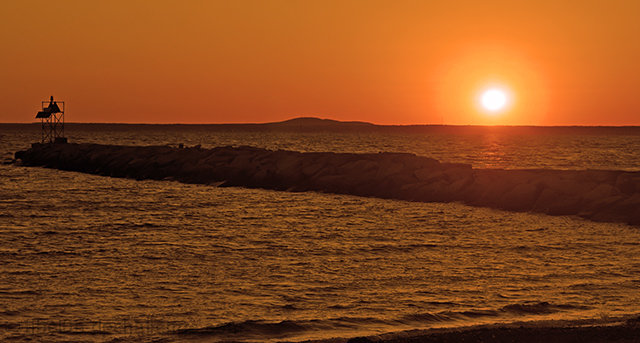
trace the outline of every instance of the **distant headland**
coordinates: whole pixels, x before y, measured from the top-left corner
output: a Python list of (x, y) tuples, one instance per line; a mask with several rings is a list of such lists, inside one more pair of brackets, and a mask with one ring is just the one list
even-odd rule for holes
[(636, 126), (526, 126), (478, 125), (453, 125), (431, 124), (387, 125), (377, 124), (361, 121), (342, 121), (312, 117), (299, 117), (283, 121), (254, 124), (205, 124), (211, 127), (223, 129), (235, 128), (244, 130), (271, 131), (318, 132), (402, 133), (462, 133), (479, 134), (487, 132), (506, 131), (513, 134), (537, 134), (541, 133), (556, 134), (584, 134), (607, 135), (640, 135), (640, 127)]
[[(378, 124), (362, 121), (343, 121), (313, 117), (295, 117), (284, 121), (259, 123), (125, 123), (66, 122), (65, 125), (72, 129), (79, 126), (92, 126), (104, 128), (109, 126), (156, 127), (169, 126), (192, 127), (205, 127), (209, 130), (216, 131), (228, 131), (233, 130), (263, 132), (275, 131), (286, 132), (327, 132), (384, 133), (461, 133), (480, 134), (488, 132), (507, 132), (513, 134), (578, 134), (601, 135), (640, 135), (640, 126), (559, 126), (505, 125), (415, 124)], [(41, 124), (40, 123), (0, 123), (0, 125), (10, 127), (18, 127)]]

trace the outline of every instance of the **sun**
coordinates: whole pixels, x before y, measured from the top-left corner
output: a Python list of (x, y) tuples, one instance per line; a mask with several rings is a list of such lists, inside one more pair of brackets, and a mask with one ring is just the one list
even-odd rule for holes
[(481, 96), (481, 104), (483, 108), (490, 112), (495, 113), (505, 109), (508, 101), (508, 97), (506, 92), (502, 90), (496, 88), (492, 88), (484, 91)]

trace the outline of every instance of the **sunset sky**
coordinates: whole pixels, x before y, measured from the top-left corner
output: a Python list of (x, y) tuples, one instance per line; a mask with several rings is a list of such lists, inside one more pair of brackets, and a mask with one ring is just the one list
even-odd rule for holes
[[(2, 106), (0, 122), (32, 122), (41, 102), (52, 95), (68, 103), (67, 122), (190, 123), (269, 122), (305, 115), (340, 120), (359, 120), (382, 124), (617, 125), (640, 125), (640, 1), (369, 1), (130, 1), (45, 1), (13, 0), (0, 2), (0, 99)], [(478, 106), (481, 92), (492, 87), (504, 88), (510, 96), (508, 109), (496, 114), (487, 113)]]

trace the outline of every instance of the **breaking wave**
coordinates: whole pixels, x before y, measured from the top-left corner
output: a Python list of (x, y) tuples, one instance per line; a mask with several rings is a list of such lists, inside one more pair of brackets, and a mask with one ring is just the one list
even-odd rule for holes
[(190, 328), (184, 328), (171, 332), (179, 336), (196, 336), (224, 340), (232, 339), (239, 340), (270, 340), (287, 339), (300, 340), (327, 335), (340, 336), (341, 332), (368, 334), (378, 331), (389, 332), (412, 328), (448, 327), (472, 325), (482, 322), (492, 322), (496, 323), (527, 319), (534, 320), (542, 315), (547, 315), (562, 312), (587, 309), (587, 307), (564, 304), (552, 304), (548, 302), (528, 302), (510, 304), (497, 309), (475, 309), (460, 311), (449, 311), (416, 313), (388, 319), (369, 317), (343, 317), (326, 319), (273, 321), (249, 320), (238, 322), (229, 322), (213, 326)]

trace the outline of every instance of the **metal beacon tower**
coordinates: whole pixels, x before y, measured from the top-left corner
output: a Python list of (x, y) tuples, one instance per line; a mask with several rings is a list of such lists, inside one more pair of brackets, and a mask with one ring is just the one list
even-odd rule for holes
[(64, 137), (64, 121), (65, 105), (64, 101), (54, 102), (53, 96), (51, 96), (49, 102), (45, 101), (42, 101), (42, 108), (35, 117), (41, 119), (42, 135), (42, 143), (66, 143), (67, 141), (66, 137)]

